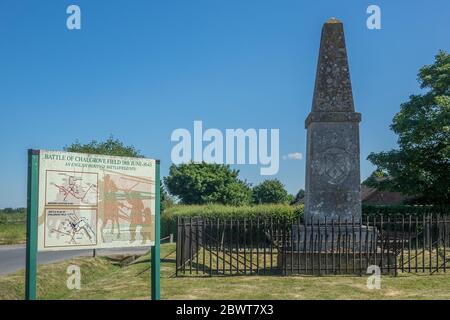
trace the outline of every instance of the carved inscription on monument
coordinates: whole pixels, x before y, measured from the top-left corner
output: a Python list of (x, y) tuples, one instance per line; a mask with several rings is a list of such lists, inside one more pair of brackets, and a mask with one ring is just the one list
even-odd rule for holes
[(336, 185), (342, 183), (347, 177), (350, 171), (351, 167), (351, 162), (349, 154), (344, 150), (335, 147), (331, 147), (323, 152), (321, 155), (319, 173), (325, 181), (332, 185)]

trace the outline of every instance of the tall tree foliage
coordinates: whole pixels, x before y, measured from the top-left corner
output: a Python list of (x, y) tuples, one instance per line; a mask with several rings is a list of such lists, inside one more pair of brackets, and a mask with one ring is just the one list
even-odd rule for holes
[(450, 204), (450, 55), (441, 50), (435, 57), (435, 61), (432, 65), (428, 65), (421, 68), (418, 75), (418, 80), (422, 89), (428, 89), (425, 93), (417, 95), (411, 95), (409, 101), (402, 104), (400, 110), (394, 117), (391, 129), (399, 136), (398, 140), (399, 148), (387, 152), (371, 153), (368, 158), (372, 163), (376, 165), (378, 170), (387, 174), (390, 178), (379, 181), (371, 181), (370, 185), (386, 190), (397, 191), (417, 197), (419, 201), (426, 203)]
[(300, 189), (292, 200), (291, 203), (291, 204), (295, 204), (300, 202), (305, 196), (305, 191), (304, 189)]
[(253, 188), (252, 193), (253, 202), (257, 204), (281, 203), (285, 203), (289, 201), (289, 196), (283, 184), (277, 179), (271, 180), (266, 180)]
[[(118, 139), (116, 139), (111, 135), (106, 141), (100, 142), (96, 140), (84, 144), (79, 142), (78, 140), (71, 144), (65, 147), (64, 150), (68, 152), (72, 152), (94, 154), (128, 157), (143, 158), (144, 156), (141, 152), (131, 145), (128, 146)], [(160, 192), (161, 206), (161, 212), (165, 208), (170, 206), (174, 204), (174, 200), (166, 191), (162, 183), (161, 184)]]
[(164, 178), (165, 185), (171, 194), (178, 197), (183, 204), (195, 204), (218, 203), (230, 205), (238, 205), (249, 204), (251, 197), (251, 190), (247, 183), (238, 178), (239, 171), (231, 169), (229, 165), (201, 163), (190, 163), (170, 166), (169, 175)]
[(109, 155), (114, 156), (118, 156), (135, 157), (142, 158), (143, 156), (140, 151), (133, 146), (127, 146), (122, 142), (118, 139), (114, 139), (111, 135), (106, 141), (102, 142), (95, 140), (85, 144), (80, 143), (78, 140), (70, 145), (65, 147), (64, 150), (68, 152), (73, 152), (95, 154)]

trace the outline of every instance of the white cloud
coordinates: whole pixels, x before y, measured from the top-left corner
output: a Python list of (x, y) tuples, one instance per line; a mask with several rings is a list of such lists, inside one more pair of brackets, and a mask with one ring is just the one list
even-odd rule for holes
[(302, 160), (303, 158), (303, 154), (298, 152), (294, 153), (290, 153), (286, 155), (283, 155), (283, 160)]

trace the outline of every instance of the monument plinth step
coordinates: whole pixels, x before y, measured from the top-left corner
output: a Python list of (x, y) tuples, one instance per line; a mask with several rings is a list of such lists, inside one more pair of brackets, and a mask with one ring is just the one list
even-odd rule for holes
[(367, 274), (369, 266), (375, 265), (379, 267), (382, 274), (395, 274), (395, 262), (396, 256), (391, 253), (378, 254), (356, 253), (341, 254), (337, 253), (318, 253), (290, 252), (285, 252), (277, 256), (277, 262), (284, 274)]
[(325, 226), (303, 225), (292, 225), (292, 242), (291, 247), (300, 252), (336, 252), (340, 251), (353, 252), (376, 252), (377, 248), (378, 234), (376, 228), (362, 225), (352, 225), (330, 225)]
[(311, 112), (308, 116), (305, 121), (305, 128), (307, 129), (310, 123), (315, 122), (357, 122), (357, 123), (361, 122), (361, 114), (356, 112)]

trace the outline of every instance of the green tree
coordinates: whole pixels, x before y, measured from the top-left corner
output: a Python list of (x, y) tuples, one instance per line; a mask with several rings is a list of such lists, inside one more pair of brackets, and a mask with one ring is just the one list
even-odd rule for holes
[(106, 141), (100, 142), (93, 140), (87, 144), (83, 144), (76, 140), (75, 143), (65, 147), (64, 150), (68, 152), (73, 152), (94, 154), (98, 154), (116, 156), (135, 157), (140, 158), (144, 157), (139, 150), (138, 150), (133, 146), (125, 146), (119, 139), (115, 139), (111, 135)]
[(284, 203), (288, 201), (288, 193), (285, 189), (284, 185), (277, 179), (271, 180), (266, 180), (260, 184), (255, 186), (252, 191), (252, 196), (253, 202), (257, 204), (276, 203)]
[(293, 204), (297, 203), (305, 197), (305, 191), (304, 189), (300, 189), (297, 193), (293, 200), (289, 202), (292, 204)]
[(231, 182), (223, 191), (222, 198), (222, 203), (234, 206), (238, 206), (248, 204), (251, 202), (251, 189), (247, 183), (238, 179), (237, 181)]
[(170, 166), (169, 175), (164, 178), (164, 182), (170, 194), (178, 197), (183, 204), (194, 204), (219, 203), (229, 205), (239, 205), (248, 204), (251, 199), (251, 193), (250, 188), (246, 182), (238, 178), (239, 171), (231, 169), (229, 165), (201, 163), (190, 163)]
[(165, 188), (161, 180), (160, 189), (160, 196), (161, 212), (165, 211), (163, 210), (170, 207), (172, 207), (175, 203), (175, 199), (169, 195)]
[(374, 170), (371, 175), (362, 182), (362, 185), (369, 186), (367, 187), (375, 186), (381, 181), (386, 180), (384, 179), (389, 179), (389, 177), (387, 173), (381, 170)]
[(418, 80), (422, 89), (429, 89), (424, 94), (416, 95), (411, 95), (409, 101), (402, 104), (399, 112), (395, 115), (391, 128), (399, 136), (398, 140), (399, 148), (387, 152), (371, 153), (367, 158), (377, 166), (377, 170), (389, 176), (389, 179), (375, 179), (369, 182), (371, 186), (386, 190), (397, 191), (410, 195), (418, 197), (422, 202), (439, 204), (450, 203), (450, 55), (441, 50), (435, 57), (434, 64), (425, 66), (420, 69), (418, 76)]
[(287, 202), (290, 204), (294, 204), (295, 202), (295, 196), (292, 194), (288, 194)]
[[(111, 135), (105, 142), (101, 142), (94, 140), (88, 143), (84, 144), (80, 143), (78, 140), (70, 145), (65, 147), (64, 150), (68, 152), (72, 152), (94, 154), (128, 157), (143, 158), (143, 154), (133, 146), (126, 146), (123, 142), (118, 139), (116, 139)], [(162, 183), (160, 189), (161, 209), (162, 212), (165, 208), (173, 205), (174, 201), (167, 193)]]

